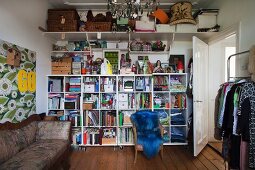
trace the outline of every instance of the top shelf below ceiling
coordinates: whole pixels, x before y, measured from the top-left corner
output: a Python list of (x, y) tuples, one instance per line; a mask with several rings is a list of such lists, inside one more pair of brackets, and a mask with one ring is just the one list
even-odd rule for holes
[[(48, 37), (51, 39), (56, 40), (54, 41), (61, 40), (74, 41), (87, 40), (87, 36), (89, 40), (97, 40), (99, 35), (102, 38), (99, 40), (116, 41), (128, 41), (129, 37), (129, 33), (125, 32), (43, 32), (44, 36)], [(130, 35), (131, 40), (138, 39), (140, 39), (144, 41), (153, 41), (157, 40), (166, 41), (172, 41), (174, 34), (174, 41), (192, 41), (192, 36), (195, 36), (202, 40), (206, 41), (207, 42), (209, 38), (210, 38), (218, 34), (217, 32), (194, 32), (190, 33), (184, 32), (174, 32), (170, 33), (170, 32), (165, 33), (159, 32), (131, 32)]]

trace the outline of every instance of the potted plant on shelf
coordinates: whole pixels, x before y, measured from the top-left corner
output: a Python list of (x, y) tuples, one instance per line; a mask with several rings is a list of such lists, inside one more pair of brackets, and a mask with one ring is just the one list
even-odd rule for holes
[(166, 46), (167, 45), (163, 44), (163, 42), (159, 40), (155, 42), (152, 44), (152, 51), (164, 51), (164, 50)]

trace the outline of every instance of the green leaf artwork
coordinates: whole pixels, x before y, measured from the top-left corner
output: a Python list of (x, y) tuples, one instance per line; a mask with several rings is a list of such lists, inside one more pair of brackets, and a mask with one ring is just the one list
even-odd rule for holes
[(9, 47), (8, 44), (4, 43), (3, 42), (2, 46), (4, 50), (8, 50)]
[[(31, 71), (35, 71), (36, 67), (35, 57), (36, 53), (27, 49), (7, 42), (2, 40), (0, 40), (0, 79), (0, 119), (1, 123), (8, 121), (15, 123), (17, 123), (25, 119), (29, 116), (36, 113), (36, 106), (34, 101), (36, 93), (32, 93), (28, 91), (23, 92), (19, 92), (17, 78), (18, 73), (21, 69), (27, 71), (25, 72)], [(19, 67), (14, 67), (7, 64), (7, 50), (10, 48), (12, 48), (20, 52), (21, 52), (21, 59)]]
[(34, 97), (34, 95), (32, 94), (26, 94), (24, 97), (24, 102), (31, 101), (32, 101), (32, 100)]
[(8, 102), (9, 98), (4, 96), (0, 96), (0, 104), (3, 105), (4, 105)]
[(8, 119), (13, 120), (14, 117), (16, 113), (16, 110), (13, 110), (9, 111), (5, 114), (3, 118), (7, 118)]
[(31, 70), (36, 66), (31, 62), (25, 62), (24, 65), (24, 69), (31, 69)]
[(0, 63), (5, 64), (7, 60), (5, 56), (1, 55), (0, 56)]
[(15, 79), (17, 74), (16, 72), (15, 72), (9, 72), (5, 74), (4, 77), (8, 78), (12, 83)]
[(29, 61), (28, 55), (29, 54), (25, 51), (20, 52), (23, 54), (21, 54), (22, 56), (20, 57), (24, 57), (23, 61)]

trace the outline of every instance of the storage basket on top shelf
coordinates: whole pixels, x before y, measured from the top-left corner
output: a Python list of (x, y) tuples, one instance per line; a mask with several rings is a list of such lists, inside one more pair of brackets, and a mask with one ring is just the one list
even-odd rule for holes
[(111, 31), (111, 22), (86, 22), (86, 31), (93, 32), (104, 32)]
[(74, 9), (49, 9), (48, 11), (47, 30), (50, 32), (61, 32), (74, 31), (78, 31), (79, 16), (76, 10)]

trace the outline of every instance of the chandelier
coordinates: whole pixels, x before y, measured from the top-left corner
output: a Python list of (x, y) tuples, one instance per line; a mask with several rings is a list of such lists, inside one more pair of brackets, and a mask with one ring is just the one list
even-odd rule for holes
[(122, 17), (127, 18), (137, 18), (137, 17), (142, 15), (145, 10), (149, 13), (147, 14), (149, 14), (156, 10), (156, 9), (159, 5), (159, 1), (155, 0), (146, 0), (146, 2), (141, 3), (140, 0), (126, 0), (123, 2), (117, 2), (117, 0), (108, 0), (107, 9), (111, 12), (114, 17), (118, 18)]

